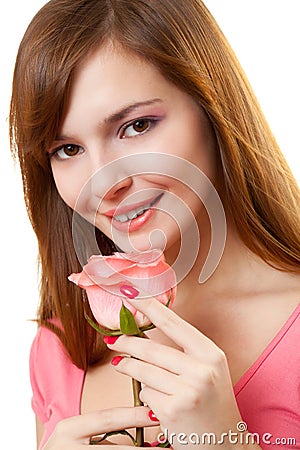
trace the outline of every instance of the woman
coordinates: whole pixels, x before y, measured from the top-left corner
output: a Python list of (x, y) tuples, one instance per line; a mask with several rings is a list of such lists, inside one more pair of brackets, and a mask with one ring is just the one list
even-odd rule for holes
[[(132, 0), (82, 1), (51, 0), (34, 18), (23, 38), (16, 63), (11, 108), (11, 140), (21, 164), (27, 208), (39, 243), (41, 270), (41, 301), (38, 320), (40, 328), (32, 348), (31, 361), (34, 409), (37, 415), (38, 441), (41, 448), (81, 448), (95, 435), (122, 428), (157, 425), (175, 435), (172, 444), (177, 449), (181, 444), (178, 434), (205, 436), (210, 432), (220, 444), (223, 436), (228, 448), (264, 448), (279, 439), (295, 438), (289, 448), (299, 448), (299, 352), (296, 344), (299, 338), (300, 258), (300, 238), (299, 189), (270, 131), (240, 66), (215, 22), (203, 4), (197, 0), (136, 1)], [(165, 256), (170, 264), (174, 263), (180, 248), (180, 233), (169, 214), (170, 198), (181, 199), (193, 216), (201, 235), (201, 244), (194, 263), (179, 281), (173, 311), (162, 309), (156, 301), (129, 300), (158, 326), (145, 340), (124, 336), (113, 343), (106, 340), (110, 353), (84, 320), (81, 290), (66, 281), (70, 273), (81, 270), (82, 254), (78, 254), (73, 232), (75, 210), (96, 227), (97, 241), (102, 254), (110, 254), (118, 247), (125, 248), (128, 236), (135, 249), (142, 251), (149, 249), (148, 236), (159, 227), (166, 239)], [(210, 205), (215, 191), (221, 199), (226, 216), (227, 235), (225, 248), (217, 268), (204, 283), (197, 283), (212, 241), (209, 217), (203, 205)], [(128, 172), (128, 161), (147, 161), (155, 153), (159, 167), (165, 154), (168, 161), (181, 160), (209, 179), (200, 198), (185, 184), (180, 170), (170, 176), (167, 163), (150, 174), (145, 166), (135, 174)], [(145, 383), (140, 399), (150, 407), (130, 408), (128, 381), (132, 376)], [(244, 431), (239, 424), (243, 421), (259, 443), (234, 442), (230, 434)], [(122, 177), (111, 177), (104, 186), (98, 181), (110, 165), (117, 168)], [(140, 218), (121, 217), (125, 212), (116, 209), (124, 203), (127, 215), (142, 207)], [(135, 357), (114, 359), (114, 373), (109, 363), (113, 351)], [(148, 431), (148, 440), (155, 440), (158, 432), (153, 426)], [(154, 244), (162, 248), (164, 242), (159, 238)], [(205, 441), (200, 448), (211, 448)], [(184, 218), (180, 215), (180, 228)]]

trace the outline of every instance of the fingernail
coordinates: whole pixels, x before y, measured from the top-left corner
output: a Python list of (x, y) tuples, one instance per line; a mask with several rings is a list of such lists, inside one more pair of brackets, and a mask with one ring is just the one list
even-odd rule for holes
[(121, 361), (124, 357), (122, 356), (116, 356), (112, 358), (111, 363), (112, 365), (117, 366)]
[(132, 286), (126, 285), (124, 285), (120, 287), (120, 292), (130, 299), (133, 299), (139, 295), (139, 291)]
[(150, 410), (148, 414), (149, 418), (153, 421), (158, 422), (159, 420), (156, 416), (152, 410)]
[(107, 344), (114, 344), (119, 337), (120, 336), (104, 336), (103, 341)]

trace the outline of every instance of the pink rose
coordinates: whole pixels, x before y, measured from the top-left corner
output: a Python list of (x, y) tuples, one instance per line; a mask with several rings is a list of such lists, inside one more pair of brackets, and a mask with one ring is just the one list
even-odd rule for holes
[(69, 280), (86, 290), (91, 309), (95, 318), (100, 325), (111, 330), (116, 330), (120, 329), (119, 313), (123, 303), (130, 311), (134, 317), (136, 323), (139, 328), (147, 326), (152, 323), (147, 318), (130, 305), (120, 291), (121, 286), (130, 286), (136, 289), (139, 293), (138, 298), (153, 296), (162, 303), (171, 307), (175, 297), (176, 285), (176, 280), (175, 273), (165, 261), (163, 253), (157, 249), (151, 251), (136, 253), (116, 253), (111, 256), (106, 256), (98, 255), (90, 257), (82, 272), (73, 274), (69, 276)]

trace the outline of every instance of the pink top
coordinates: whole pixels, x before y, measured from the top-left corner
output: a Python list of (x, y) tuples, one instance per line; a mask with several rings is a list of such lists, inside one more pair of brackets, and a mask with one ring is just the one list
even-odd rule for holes
[[(300, 317), (300, 304), (282, 328), (256, 361), (242, 377), (234, 388), (236, 398), (243, 420), (247, 424), (248, 432), (259, 434), (259, 444), (262, 449), (271, 449), (270, 445), (276, 445), (276, 449), (288, 449), (293, 450), (300, 449)], [(48, 329), (41, 327), (33, 341), (30, 358), (30, 370), (33, 393), (32, 406), (37, 417), (44, 424), (45, 433), (39, 449), (42, 449), (53, 430), (57, 422), (64, 418), (80, 414), (81, 397), (85, 374), (83, 370), (77, 368), (69, 359), (59, 339)], [(238, 431), (232, 430), (233, 434)]]

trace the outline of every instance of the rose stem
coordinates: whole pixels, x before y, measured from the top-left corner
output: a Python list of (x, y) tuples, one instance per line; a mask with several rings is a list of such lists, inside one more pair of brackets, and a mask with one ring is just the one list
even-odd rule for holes
[[(132, 379), (133, 394), (134, 400), (134, 406), (143, 406), (143, 404), (140, 399), (139, 396), (140, 391), (141, 393), (141, 384), (138, 380)], [(142, 447), (144, 446), (144, 429), (142, 428), (136, 428), (136, 438), (137, 446)]]

